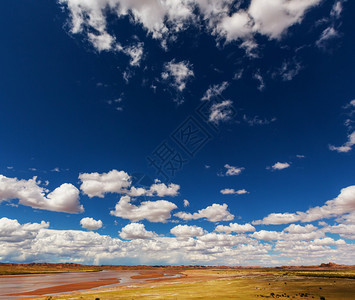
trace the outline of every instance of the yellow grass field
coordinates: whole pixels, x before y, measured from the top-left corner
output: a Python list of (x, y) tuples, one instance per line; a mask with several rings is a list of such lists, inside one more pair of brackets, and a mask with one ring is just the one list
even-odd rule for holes
[(33, 267), (30, 263), (25, 265), (16, 265), (10, 266), (4, 265), (0, 265), (0, 275), (9, 275), (32, 274), (56, 273), (71, 272), (90, 272), (101, 271), (102, 268), (94, 266), (75, 265), (71, 266), (70, 264), (66, 265), (62, 265), (48, 264), (43, 265), (33, 264)]
[(118, 299), (231, 299), (320, 299), (352, 300), (355, 299), (355, 270), (309, 271), (291, 271), (235, 270), (188, 270), (181, 272), (187, 276), (177, 279), (146, 283), (141, 285), (133, 286), (109, 288), (78, 293), (73, 293), (49, 297), (35, 298), (38, 299), (64, 299), (68, 300), (85, 299), (101, 300)]

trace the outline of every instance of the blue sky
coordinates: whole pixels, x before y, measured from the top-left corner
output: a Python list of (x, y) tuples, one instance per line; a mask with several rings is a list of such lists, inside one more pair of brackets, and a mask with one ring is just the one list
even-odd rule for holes
[(0, 262), (29, 262), (33, 261), (126, 264), (282, 265), (316, 264), (323, 262), (354, 263), (355, 202), (354, 168), (355, 124), (354, 55), (355, 49), (353, 16), (355, 9), (353, 1), (290, 0), (264, 1), (202, 0), (148, 1), (110, 0), (6, 1), (2, 3), (1, 32), (4, 41), (0, 51), (0, 213)]

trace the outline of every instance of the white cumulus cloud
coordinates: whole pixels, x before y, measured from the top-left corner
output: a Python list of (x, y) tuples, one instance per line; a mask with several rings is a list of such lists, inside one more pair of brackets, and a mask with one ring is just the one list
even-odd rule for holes
[(234, 194), (240, 195), (249, 193), (244, 189), (237, 190), (229, 188), (225, 188), (220, 191), (220, 193), (225, 195)]
[(141, 202), (139, 207), (131, 203), (131, 198), (128, 196), (122, 196), (119, 201), (116, 205), (114, 210), (110, 212), (110, 214), (121, 218), (128, 219), (132, 222), (136, 222), (145, 219), (151, 222), (161, 222), (165, 223), (171, 216), (171, 211), (177, 208), (177, 207), (174, 203), (166, 201), (166, 200), (148, 201)]
[(231, 223), (227, 226), (222, 225), (218, 225), (215, 229), (215, 231), (220, 232), (228, 233), (228, 234), (232, 232), (241, 233), (249, 232), (253, 232), (256, 230), (255, 227), (248, 223), (245, 224)]
[(107, 173), (100, 174), (96, 172), (92, 173), (83, 173), (79, 175), (79, 178), (82, 182), (80, 188), (84, 194), (88, 195), (90, 198), (94, 197), (98, 197), (103, 198), (105, 193), (121, 193), (127, 188), (131, 185), (131, 178), (126, 172), (122, 171), (117, 171), (115, 169)]
[(228, 210), (228, 205), (226, 204), (221, 205), (219, 204), (214, 204), (216, 203), (212, 204), (212, 205), (200, 210), (199, 211), (192, 214), (191, 213), (181, 212), (175, 214), (173, 215), (177, 217), (184, 220), (190, 220), (205, 219), (211, 222), (228, 221), (230, 221), (234, 219), (234, 215), (231, 214)]
[(148, 193), (146, 193), (150, 196), (155, 196), (155, 195), (160, 197), (169, 196), (177, 196), (179, 192), (180, 186), (176, 184), (170, 183), (167, 187), (167, 185), (163, 183), (157, 182), (151, 186)]
[(244, 167), (238, 167), (227, 164), (225, 164), (224, 167), (226, 169), (225, 173), (220, 173), (219, 176), (236, 176), (241, 174), (245, 169)]
[[(98, 51), (113, 50), (120, 34), (112, 34), (108, 27), (108, 18), (114, 16), (118, 20), (128, 16), (131, 23), (141, 26), (152, 38), (160, 40), (164, 48), (167, 44), (167, 40), (174, 40), (177, 34), (189, 27), (196, 26), (204, 29), (218, 40), (224, 39), (228, 42), (239, 40), (243, 43), (251, 41), (255, 35), (260, 34), (272, 39), (281, 39), (290, 27), (300, 23), (308, 10), (318, 5), (322, 0), (252, 0), (249, 6), (242, 8), (232, 0), (188, 0), (161, 1), (155, 0), (136, 1), (124, 0), (102, 0), (98, 1), (76, 0), (59, 0), (60, 5), (67, 8), (70, 16), (69, 20), (70, 30), (74, 34), (86, 33), (87, 38)], [(333, 16), (340, 15), (342, 6), (338, 5), (332, 10)]]
[(79, 178), (82, 182), (80, 188), (84, 194), (88, 195), (90, 198), (95, 197), (103, 198), (106, 193), (116, 193), (123, 194), (134, 197), (145, 196), (153, 197), (158, 196), (160, 197), (169, 196), (173, 197), (178, 195), (180, 187), (179, 185), (172, 183), (168, 184), (162, 183), (158, 180), (147, 189), (140, 187), (137, 188), (131, 185), (132, 181), (131, 177), (124, 171), (118, 171), (114, 169), (106, 173), (84, 173), (79, 175)]
[(349, 152), (353, 149), (352, 148), (355, 144), (355, 131), (348, 135), (348, 141), (344, 144), (343, 145), (338, 147), (331, 145), (329, 145), (329, 149), (332, 151), (336, 151), (340, 153), (344, 153)]
[(86, 217), (82, 219), (81, 218), (80, 223), (83, 229), (84, 228), (90, 230), (96, 230), (102, 227), (103, 225), (103, 224), (101, 220), (96, 220), (90, 217)]
[(71, 184), (65, 183), (51, 192), (48, 190), (40, 186), (41, 182), (37, 181), (37, 177), (28, 180), (13, 178), (9, 178), (0, 174), (0, 202), (5, 201), (9, 201), (14, 199), (18, 199), (20, 204), (34, 208), (52, 211), (72, 213), (77, 213), (85, 211), (79, 201), (79, 190)]
[(145, 228), (144, 224), (136, 223), (131, 223), (122, 228), (121, 232), (119, 233), (120, 237), (127, 240), (144, 239), (149, 239), (153, 238), (157, 236), (157, 234), (151, 231), (147, 231)]
[(341, 189), (340, 193), (337, 197), (332, 200), (327, 201), (323, 206), (319, 206), (313, 207), (309, 209), (305, 212), (287, 213), (272, 213), (268, 215), (268, 216), (261, 220), (251, 222), (256, 225), (261, 224), (272, 225), (286, 224), (293, 223), (298, 221), (303, 222), (312, 222), (318, 220), (335, 217), (338, 217), (351, 212), (355, 211), (355, 186), (350, 186), (345, 188)]
[(255, 232), (251, 235), (252, 237), (257, 239), (260, 240), (270, 241), (277, 240), (281, 239), (281, 235), (282, 235), (280, 232), (274, 231), (260, 230), (262, 231)]
[[(200, 227), (194, 226), (176, 226), (171, 230), (176, 233), (176, 237), (158, 236), (153, 232), (147, 231), (142, 224), (133, 223), (123, 227), (120, 233), (125, 240), (96, 233), (91, 231), (73, 230), (60, 230), (48, 229), (49, 222), (19, 224), (20, 222), (6, 218), (0, 218), (0, 261), (5, 262), (48, 261), (55, 262), (71, 262), (100, 265), (105, 264), (123, 264), (128, 260), (134, 261), (138, 264), (158, 264), (177, 265), (181, 264), (218, 265), (280, 265), (285, 263), (284, 257), (288, 258), (287, 264), (296, 265), (301, 263), (316, 264), (329, 260), (338, 263), (351, 264), (354, 260), (355, 247), (351, 242), (347, 243), (342, 239), (332, 238), (324, 236), (324, 231), (349, 232), (352, 228), (337, 227), (318, 230), (308, 233), (294, 233), (261, 231), (250, 234), (221, 234), (217, 232), (208, 233)], [(266, 239), (269, 243), (263, 243)]]
[(290, 164), (286, 162), (282, 163), (280, 162), (278, 162), (273, 165), (271, 167), (272, 170), (282, 170), (290, 167)]
[(42, 221), (41, 223), (27, 223), (22, 225), (16, 220), (4, 217), (0, 219), (0, 242), (21, 242), (25, 240), (30, 240), (35, 238), (40, 230), (44, 228), (49, 228), (49, 222)]
[(128, 195), (134, 197), (143, 196), (143, 195), (152, 197), (154, 196), (163, 197), (167, 196), (174, 197), (178, 195), (179, 193), (180, 185), (175, 184), (171, 183), (167, 185), (164, 183), (159, 182), (157, 179), (155, 183), (151, 185), (149, 189), (139, 188), (132, 187), (129, 191), (125, 192)]
[(179, 238), (186, 238), (193, 237), (202, 236), (207, 233), (206, 232), (204, 229), (195, 225), (191, 226), (187, 225), (178, 225), (174, 227), (169, 232)]
[(280, 39), (287, 29), (293, 25), (301, 22), (307, 10), (319, 4), (321, 0), (287, 0), (289, 1), (281, 0), (252, 0), (248, 11), (254, 22), (252, 29), (271, 38)]

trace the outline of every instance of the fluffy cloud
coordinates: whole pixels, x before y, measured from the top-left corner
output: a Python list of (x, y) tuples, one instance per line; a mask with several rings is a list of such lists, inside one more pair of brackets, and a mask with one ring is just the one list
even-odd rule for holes
[[(71, 22), (71, 32), (75, 34), (85, 32), (87, 32), (88, 38), (95, 48), (100, 51), (112, 49), (115, 38), (107, 32), (107, 19), (106, 12), (110, 11), (116, 13), (118, 17), (128, 15), (131, 10), (134, 14), (136, 20), (144, 25), (149, 31), (154, 32), (157, 37), (162, 35), (158, 33), (163, 31), (163, 27), (162, 20), (164, 13), (157, 3), (154, 0), (146, 2), (146, 4), (138, 2), (133, 3), (123, 0), (104, 1), (66, 0), (59, 0), (59, 3), (66, 6), (70, 12)], [(149, 15), (156, 20), (160, 20), (160, 24), (154, 25), (154, 21), (149, 22)], [(95, 32), (95, 34), (91, 32), (92, 28)]]
[(102, 34), (98, 34), (88, 33), (88, 39), (91, 43), (99, 52), (107, 50), (111, 50), (114, 39), (112, 36), (105, 32), (100, 33)]
[[(163, 45), (166, 45), (166, 40), (171, 39), (179, 32), (192, 25), (205, 26), (210, 34), (214, 35), (218, 39), (224, 38), (228, 43), (235, 40), (250, 41), (255, 34), (261, 34), (271, 39), (280, 39), (287, 29), (296, 24), (301, 22), (304, 16), (309, 9), (319, 4), (321, 0), (252, 0), (247, 8), (240, 8), (231, 0), (195, 0), (187, 1), (183, 0), (167, 1), (148, 0), (144, 1), (116, 0), (88, 1), (84, 0), (59, 0), (60, 4), (68, 9), (70, 16), (69, 26), (73, 34), (86, 33), (88, 39), (98, 51), (113, 50), (117, 37), (109, 32), (107, 25), (107, 17), (114, 15), (119, 19), (130, 16), (130, 22), (141, 25), (153, 38), (161, 40)], [(334, 14), (339, 13), (339, 6), (334, 10)]]
[(126, 194), (133, 197), (142, 196), (151, 196), (149, 197), (157, 196), (162, 197), (169, 196), (173, 197), (178, 195), (179, 193), (180, 186), (176, 184), (171, 183), (167, 185), (156, 180), (156, 183), (152, 184), (149, 189), (139, 188), (132, 187), (129, 191), (126, 192)]
[(327, 232), (340, 234), (339, 235), (342, 237), (349, 239), (355, 239), (355, 224), (339, 224), (331, 226), (330, 226), (324, 229)]
[(7, 261), (39, 261), (62, 262), (78, 262), (94, 264), (98, 264), (106, 259), (116, 259), (120, 256), (127, 255), (127, 249), (122, 249), (122, 241), (114, 238), (89, 231), (69, 230), (60, 230), (40, 229), (35, 239), (29, 240), (22, 242), (26, 244), (26, 249), (22, 249), (18, 252), (12, 251), (15, 246), (20, 244), (9, 243), (4, 247), (4, 251), (0, 251), (0, 259)]
[(171, 183), (167, 185), (165, 183), (161, 183), (159, 180), (155, 180), (155, 183), (151, 185), (149, 189), (141, 188), (142, 187), (137, 188), (131, 185), (132, 181), (131, 177), (124, 171), (117, 171), (115, 169), (107, 173), (98, 174), (97, 172), (93, 173), (84, 173), (79, 175), (79, 178), (82, 182), (80, 188), (84, 194), (88, 195), (91, 198), (96, 196), (97, 197), (103, 198), (106, 193), (114, 193), (125, 194), (132, 197), (147, 196), (152, 197), (157, 196), (161, 197), (168, 196), (177, 196), (179, 193), (180, 186), (176, 184)]
[(253, 221), (253, 225), (264, 224), (271, 224), (275, 225), (293, 223), (298, 221), (303, 222), (311, 222), (322, 219), (336, 217), (341, 216), (347, 213), (354, 211), (355, 207), (355, 186), (348, 186), (350, 187), (343, 188), (338, 196), (332, 200), (327, 201), (323, 206), (319, 206), (308, 209), (306, 212), (286, 213), (273, 213), (261, 220)]
[(248, 11), (254, 22), (252, 29), (271, 38), (278, 39), (282, 36), (289, 27), (297, 23), (301, 22), (303, 17), (308, 9), (319, 4), (321, 0), (292, 0), (288, 1), (282, 0), (252, 0)]
[(148, 193), (146, 194), (149, 196), (155, 196), (155, 195), (160, 197), (169, 196), (177, 196), (179, 192), (180, 186), (176, 184), (169, 184), (168, 186), (163, 183), (161, 183), (157, 182), (151, 186)]
[(218, 225), (215, 230), (215, 231), (220, 232), (229, 233), (234, 232), (238, 233), (253, 232), (256, 230), (255, 227), (248, 223), (244, 224), (232, 223), (231, 222), (228, 226)]
[(235, 194), (240, 195), (249, 193), (245, 190), (246, 189), (236, 190), (228, 188), (224, 188), (226, 189), (223, 189), (219, 192), (222, 194), (226, 195), (231, 194)]
[(120, 237), (127, 240), (142, 239), (150, 239), (157, 236), (157, 234), (153, 232), (149, 231), (146, 230), (144, 224), (136, 223), (131, 223), (122, 228), (121, 232), (119, 233)]
[(25, 180), (19, 180), (16, 178), (9, 178), (0, 174), (0, 202), (5, 201), (9, 201), (13, 199), (19, 199), (19, 204), (32, 207), (33, 208), (54, 211), (60, 212), (75, 213), (83, 212), (84, 210), (83, 206), (79, 204), (79, 190), (71, 184), (65, 183), (51, 192), (48, 190), (40, 186), (41, 182), (35, 177), (33, 179)]
[(295, 214), (291, 213), (272, 213), (270, 214), (262, 220), (253, 221), (252, 224), (257, 225), (261, 224), (265, 224), (269, 225), (272, 224), (274, 225), (287, 224), (299, 221), (299, 217)]
[(284, 163), (278, 162), (276, 163), (272, 166), (271, 167), (272, 170), (282, 170), (290, 167), (290, 164), (286, 162)]
[(140, 188), (142, 187), (137, 188), (133, 186), (134, 187), (131, 187), (129, 191), (125, 191), (123, 192), (132, 197), (137, 197), (145, 195), (149, 196), (148, 195), (147, 191), (148, 192), (145, 188)]
[(162, 79), (169, 81), (173, 87), (177, 89), (181, 93), (186, 87), (187, 82), (190, 78), (194, 76), (194, 72), (192, 70), (192, 66), (189, 62), (185, 61), (180, 62), (176, 63), (174, 59), (164, 65), (164, 70), (162, 74), (161, 73)]
[(346, 244), (344, 240), (340, 239), (338, 240), (334, 240), (334, 239), (329, 237), (325, 237), (325, 238), (314, 239), (313, 244), (316, 245), (342, 245)]
[(355, 145), (355, 131), (348, 135), (348, 141), (343, 145), (338, 147), (331, 145), (329, 145), (329, 149), (332, 151), (336, 151), (340, 153), (345, 153), (351, 151), (353, 146)]
[(119, 201), (116, 205), (114, 210), (110, 212), (110, 214), (121, 218), (128, 219), (132, 222), (135, 222), (146, 219), (151, 222), (161, 222), (165, 223), (171, 216), (171, 211), (177, 208), (175, 204), (165, 200), (151, 201), (147, 201), (141, 202), (140, 206), (137, 206), (131, 203), (131, 198), (128, 196), (122, 196)]
[(40, 229), (47, 228), (49, 227), (49, 223), (44, 221), (40, 223), (28, 223), (21, 225), (17, 220), (9, 219), (5, 217), (0, 219), (0, 242), (21, 242), (25, 240), (30, 240), (34, 239), (37, 235)]
[(102, 227), (102, 225), (103, 225), (101, 220), (94, 220), (93, 218), (87, 217), (82, 219), (81, 219), (80, 223), (83, 229), (84, 228), (90, 230), (96, 230)]
[(276, 231), (272, 231), (260, 230), (262, 231), (255, 232), (251, 235), (252, 237), (257, 239), (260, 240), (271, 241), (275, 240), (279, 240), (281, 237), (281, 233)]
[(297, 229), (301, 231), (303, 230), (301, 228), (297, 228), (295, 232), (288, 232), (287, 234), (286, 230), (282, 231), (283, 232), (272, 231), (262, 230), (251, 234), (252, 237), (259, 240), (270, 241), (283, 241), (281, 240), (290, 241), (314, 241), (318, 239), (324, 238), (324, 234), (325, 235), (323, 231), (306, 231), (310, 228), (304, 228), (304, 232), (297, 232)]
[(231, 214), (228, 210), (228, 205), (226, 204), (221, 205), (219, 204), (212, 204), (212, 205), (200, 210), (196, 213), (196, 212), (192, 214), (191, 213), (181, 212), (179, 212), (173, 215), (184, 220), (190, 220), (205, 219), (211, 222), (228, 221), (230, 221), (234, 219), (234, 215)]
[(144, 43), (141, 42), (137, 43), (137, 44), (124, 47), (120, 46), (122, 45), (117, 45), (116, 48), (117, 50), (122, 52), (129, 56), (130, 57), (130, 61), (129, 64), (133, 67), (139, 67), (144, 53), (144, 48), (143, 50)]
[(355, 186), (351, 186), (341, 189), (340, 193), (335, 199), (327, 201), (324, 206), (311, 208), (306, 211), (305, 215), (302, 215), (302, 222), (310, 222), (324, 218), (328, 218), (338, 216), (351, 212), (355, 210)]
[(283, 230), (292, 234), (298, 234), (309, 233), (314, 231), (318, 229), (318, 228), (311, 224), (307, 224), (306, 226), (302, 226), (297, 224), (292, 224)]
[[(198, 238), (198, 240), (203, 242), (204, 243), (208, 246), (209, 246), (211, 251), (217, 250), (220, 247), (226, 247), (227, 249), (242, 243), (246, 243), (250, 242), (252, 245), (251, 241), (247, 239), (243, 236), (238, 236), (226, 234), (219, 234), (212, 232), (213, 233), (208, 233)], [(250, 246), (253, 247), (251, 244)]]
[(221, 122), (225, 122), (231, 120), (232, 116), (233, 116), (232, 101), (228, 100), (221, 101), (223, 102), (213, 104), (210, 109), (209, 121), (213, 123), (218, 124)]
[[(211, 234), (200, 236), (196, 239), (192, 238), (179, 238), (155, 236), (147, 239), (146, 233), (131, 241), (126, 241), (92, 232), (72, 230), (52, 230), (41, 228), (35, 237), (25, 237), (21, 241), (3, 242), (0, 251), (1, 262), (34, 260), (58, 262), (73, 262), (91, 264), (101, 264), (124, 263), (127, 259), (134, 260), (139, 264), (155, 263), (174, 264), (188, 263), (197, 264), (204, 264), (213, 262), (217, 264), (223, 262), (229, 264), (235, 264), (236, 260), (245, 262), (245, 254), (251, 259), (259, 259), (271, 247), (257, 244), (251, 239), (229, 235)], [(128, 231), (130, 235), (134, 234), (136, 226)], [(240, 243), (251, 242), (248, 246)]]
[(355, 225), (355, 211), (354, 211), (352, 212), (351, 212), (340, 217), (336, 219), (337, 222), (347, 224), (351, 224)]
[(182, 225), (178, 225), (174, 227), (169, 232), (179, 238), (186, 238), (193, 237), (202, 236), (207, 233), (206, 232), (203, 228), (193, 225), (194, 226)]
[(225, 164), (224, 167), (225, 168), (227, 169), (225, 173), (223, 173), (217, 174), (220, 176), (233, 176), (240, 175), (245, 168), (243, 167), (238, 167), (232, 166), (228, 164)]
[(224, 90), (228, 87), (229, 83), (225, 81), (220, 84), (217, 84), (209, 87), (207, 91), (206, 91), (204, 95), (201, 99), (201, 100), (205, 101), (205, 100), (209, 101), (210, 99), (218, 96), (222, 94)]
[(229, 16), (227, 15), (223, 17), (217, 25), (216, 32), (217, 30), (218, 34), (225, 37), (227, 42), (240, 39), (244, 39), (251, 36), (252, 32), (249, 24), (251, 21), (250, 16), (245, 11), (241, 10)]
[(96, 196), (97, 197), (103, 198), (105, 193), (121, 193), (127, 188), (131, 185), (131, 178), (126, 172), (122, 171), (112, 170), (111, 172), (105, 173), (100, 174), (96, 172), (94, 173), (83, 173), (79, 175), (79, 178), (82, 182), (80, 188), (84, 194), (88, 195), (91, 198)]
[(184, 199), (183, 203), (184, 205), (184, 207), (188, 207), (190, 204), (188, 200)]
[[(89, 231), (71, 230), (55, 230), (47, 228), (49, 224), (45, 222), (21, 224), (16, 220), (1, 218), (0, 223), (0, 261), (5, 262), (45, 261), (56, 262), (71, 262), (100, 265), (105, 264), (123, 264), (128, 260), (132, 260), (139, 264), (176, 264), (253, 265), (285, 265), (285, 257), (289, 265), (314, 264), (330, 260), (339, 263), (351, 264), (354, 259), (355, 247), (351, 243), (347, 244), (344, 240), (326, 237), (317, 231), (313, 240), (301, 240), (302, 236), (308, 237), (302, 234), (260, 232), (252, 234), (256, 237), (241, 234), (233, 235), (229, 234), (207, 233), (198, 227), (188, 226), (176, 226), (174, 230), (178, 237), (168, 237), (158, 236), (148, 231), (142, 226), (129, 224), (122, 229), (121, 234), (130, 240), (124, 241), (119, 239)], [(269, 239), (267, 244), (254, 237)], [(279, 235), (281, 239), (273, 241)], [(194, 238), (188, 235), (198, 235)]]

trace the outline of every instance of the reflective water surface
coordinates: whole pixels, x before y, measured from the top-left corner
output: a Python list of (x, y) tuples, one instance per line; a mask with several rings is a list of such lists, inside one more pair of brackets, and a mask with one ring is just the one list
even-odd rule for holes
[[(30, 297), (41, 296), (40, 294), (36, 295), (20, 295), (23, 293), (35, 291), (39, 289), (47, 288), (70, 284), (90, 282), (107, 279), (120, 279), (119, 283), (108, 285), (104, 283), (98, 288), (104, 287), (137, 284), (145, 282), (151, 279), (132, 279), (131, 276), (137, 275), (140, 273), (136, 271), (102, 271), (100, 272), (65, 273), (47, 274), (36, 274), (24, 275), (4, 276), (0, 276), (0, 300), (9, 300)], [(180, 275), (172, 275), (170, 276), (164, 276), (164, 278), (179, 276)], [(18, 294), (15, 296), (9, 296), (9, 294)], [(77, 290), (83, 290), (79, 286)]]

